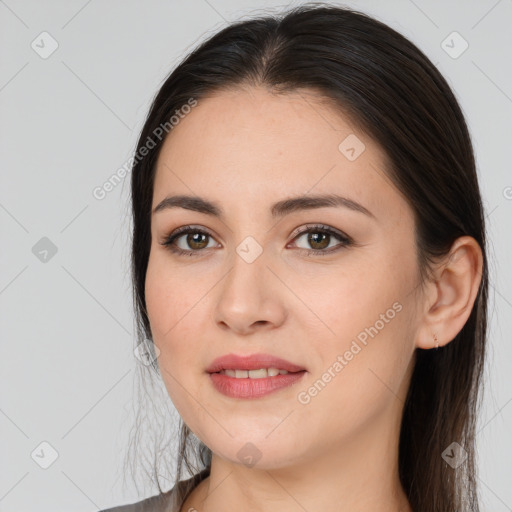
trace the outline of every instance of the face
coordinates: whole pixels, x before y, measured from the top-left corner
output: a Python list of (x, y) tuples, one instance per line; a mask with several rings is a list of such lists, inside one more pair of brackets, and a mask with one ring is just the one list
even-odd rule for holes
[[(379, 146), (344, 117), (321, 101), (312, 91), (276, 96), (258, 88), (219, 93), (199, 102), (167, 137), (157, 163), (153, 201), (153, 210), (168, 197), (188, 195), (214, 204), (216, 211), (198, 208), (199, 203), (169, 203), (152, 214), (151, 230), (152, 242), (146, 280), (146, 303), (154, 342), (160, 351), (158, 362), (168, 393), (185, 423), (215, 454), (239, 464), (245, 454), (257, 456), (259, 468), (275, 468), (303, 461), (356, 441), (369, 442), (385, 428), (397, 429), (409, 381), (419, 307), (417, 254), (415, 249), (413, 211), (385, 175), (386, 156)], [(286, 360), (304, 371), (251, 380), (207, 372), (214, 359), (229, 354), (241, 356), (265, 354)], [(347, 201), (330, 204), (313, 199), (326, 195), (343, 197)], [(285, 365), (269, 361), (258, 368), (265, 368)], [(308, 201), (287, 201), (302, 196)]]

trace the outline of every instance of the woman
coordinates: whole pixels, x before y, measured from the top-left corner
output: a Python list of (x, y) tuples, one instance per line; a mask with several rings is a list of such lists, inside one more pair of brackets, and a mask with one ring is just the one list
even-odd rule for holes
[[(140, 340), (149, 339), (149, 356), (183, 422), (175, 487), (160, 495), (110, 511), (321, 510), (325, 511), (426, 512), (479, 511), (475, 461), (475, 424), (486, 341), (488, 281), (484, 217), (471, 141), (461, 109), (443, 77), (421, 51), (396, 31), (364, 14), (336, 6), (306, 4), (275, 17), (267, 16), (232, 24), (204, 42), (173, 71), (156, 96), (139, 139), (132, 171), (133, 238), (132, 267)], [(183, 464), (193, 476), (182, 481)]]

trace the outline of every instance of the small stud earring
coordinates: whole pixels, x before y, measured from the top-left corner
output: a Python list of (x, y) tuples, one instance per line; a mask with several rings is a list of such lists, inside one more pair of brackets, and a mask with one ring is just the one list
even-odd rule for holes
[(433, 336), (434, 340), (436, 343), (436, 349), (440, 348), (439, 347), (438, 339), (436, 334), (434, 332)]

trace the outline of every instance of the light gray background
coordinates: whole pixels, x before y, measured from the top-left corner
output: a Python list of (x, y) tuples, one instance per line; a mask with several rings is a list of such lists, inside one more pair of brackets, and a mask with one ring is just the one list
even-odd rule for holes
[[(130, 157), (152, 97), (175, 64), (204, 37), (252, 10), (287, 5), (279, 2), (241, 0), (141, 1), (0, 1), (0, 155), (2, 184), (0, 191), (1, 252), (0, 298), (2, 354), (0, 360), (0, 511), (66, 511), (85, 512), (140, 499), (134, 488), (122, 489), (121, 464), (128, 440), (136, 360), (133, 355), (133, 321), (129, 275), (128, 178), (100, 201), (94, 198), (91, 191), (109, 178)], [(452, 85), (467, 117), (474, 142), (488, 222), (491, 252), (490, 338), (485, 400), (478, 438), (484, 512), (512, 511), (512, 438), (512, 383), (511, 360), (512, 304), (510, 260), (511, 248), (512, 179), (510, 156), (512, 125), (512, 0), (441, 1), (409, 0), (378, 1), (362, 0), (343, 3), (374, 15), (411, 39), (431, 58)], [(30, 455), (45, 440), (60, 454), (48, 469), (42, 469)], [(58, 42), (58, 49), (44, 60), (30, 45), (45, 30)], [(470, 45), (457, 59), (447, 54), (441, 42), (456, 30)], [(45, 263), (32, 250), (46, 236), (58, 249)], [(49, 450), (43, 446), (40, 458), (48, 457)]]

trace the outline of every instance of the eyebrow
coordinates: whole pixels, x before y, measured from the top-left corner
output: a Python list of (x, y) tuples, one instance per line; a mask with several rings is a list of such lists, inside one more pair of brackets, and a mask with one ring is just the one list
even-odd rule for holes
[[(276, 202), (271, 207), (271, 216), (275, 219), (280, 218), (293, 212), (297, 211), (314, 209), (326, 207), (343, 207), (358, 212), (362, 213), (374, 219), (376, 218), (369, 210), (362, 205), (350, 199), (334, 194), (326, 194), (324, 195), (311, 195), (294, 197)], [(224, 216), (222, 208), (216, 203), (197, 196), (181, 195), (165, 197), (153, 210), (152, 215), (167, 209), (178, 208), (182, 208), (213, 216), (220, 218)]]

